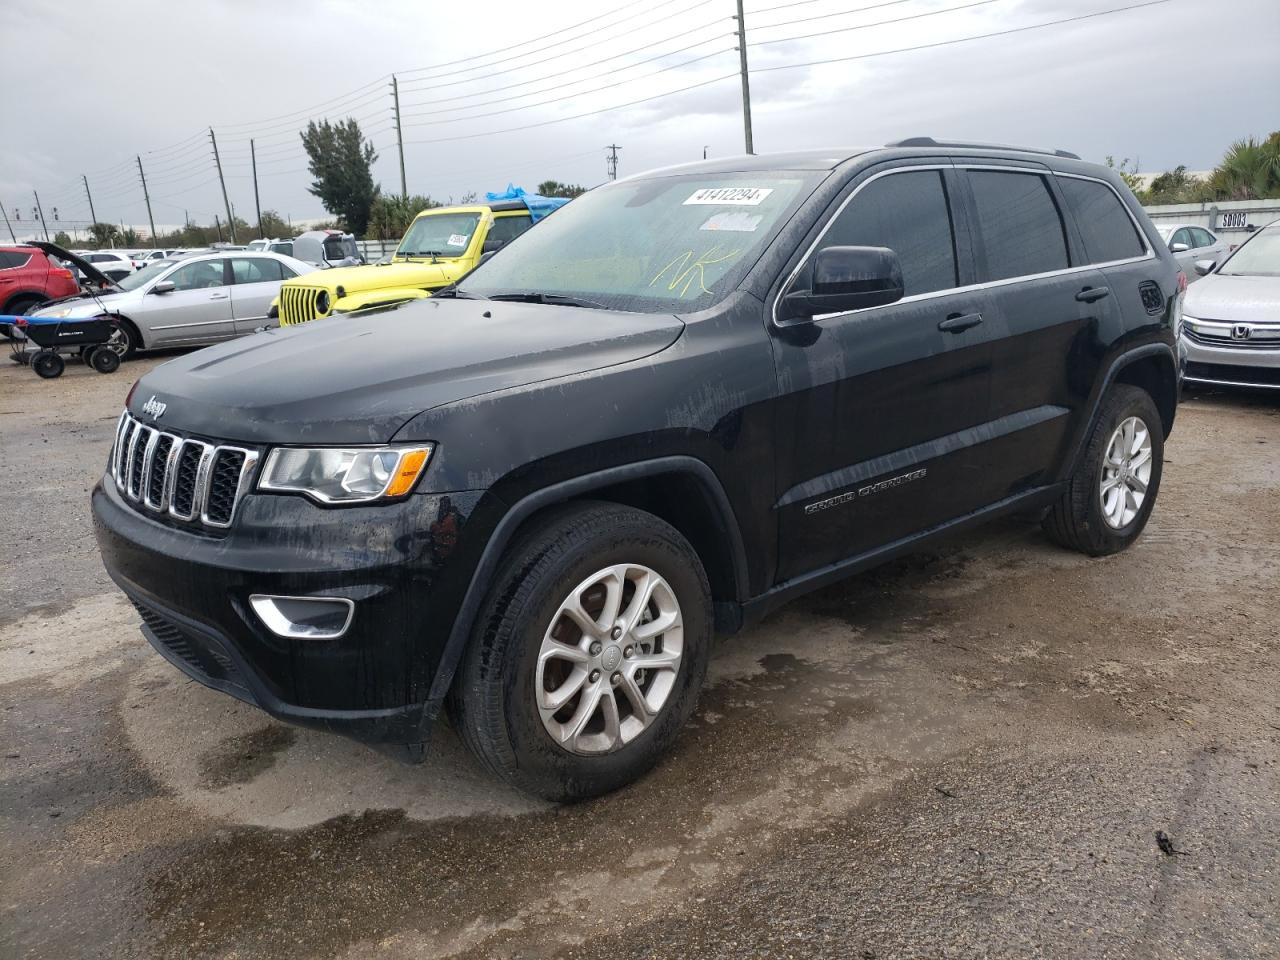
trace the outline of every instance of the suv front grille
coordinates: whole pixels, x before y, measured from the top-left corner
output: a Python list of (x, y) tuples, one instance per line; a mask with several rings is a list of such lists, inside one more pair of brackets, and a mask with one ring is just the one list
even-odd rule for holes
[(325, 290), (286, 283), (280, 287), (279, 319), (282, 326), (302, 323), (313, 320), (322, 315), (318, 303), (322, 293), (327, 294)]
[(231, 525), (239, 500), (248, 489), (259, 455), (257, 451), (234, 446), (215, 444), (162, 431), (139, 422), (125, 411), (119, 422), (111, 458), (110, 471), (123, 498), (142, 513), (154, 515), (159, 519), (223, 530)]

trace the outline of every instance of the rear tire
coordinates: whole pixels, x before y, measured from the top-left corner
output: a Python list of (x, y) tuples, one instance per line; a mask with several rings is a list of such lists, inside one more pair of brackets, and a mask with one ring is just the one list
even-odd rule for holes
[(60, 355), (52, 352), (40, 352), (32, 359), (31, 364), (38, 376), (44, 379), (53, 379), (61, 376), (65, 368), (65, 363)]
[(693, 709), (707, 669), (712, 626), (710, 589), (702, 563), (686, 539), (662, 519), (638, 510), (609, 503), (575, 503), (553, 510), (522, 534), (505, 554), (450, 695), (449, 710), (465, 744), (492, 773), (525, 791), (553, 801), (577, 801), (611, 792), (641, 777), (670, 746)]
[(1048, 537), (1059, 545), (1094, 556), (1113, 554), (1130, 546), (1143, 531), (1157, 498), (1162, 473), (1164, 436), (1162, 421), (1152, 398), (1142, 389), (1122, 384), (1110, 387), (1066, 493), (1050, 509), (1041, 524)]

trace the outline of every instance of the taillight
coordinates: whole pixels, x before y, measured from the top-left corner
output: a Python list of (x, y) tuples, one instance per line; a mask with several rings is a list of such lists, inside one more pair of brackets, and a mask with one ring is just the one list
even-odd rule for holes
[(74, 280), (74, 277), (71, 271), (63, 269), (55, 269), (51, 271), (53, 276), (59, 279)]

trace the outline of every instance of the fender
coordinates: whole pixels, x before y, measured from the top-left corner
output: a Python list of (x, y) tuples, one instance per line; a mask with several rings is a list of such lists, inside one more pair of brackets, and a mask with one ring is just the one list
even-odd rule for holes
[(353, 292), (334, 304), (333, 314), (348, 313), (376, 306), (390, 306), (413, 300), (428, 298), (433, 291), (414, 287), (385, 287)]
[(748, 582), (745, 551), (732, 507), (718, 477), (706, 463), (690, 456), (669, 456), (609, 468), (556, 483), (527, 495), (510, 507), (493, 530), (473, 573), (450, 632), (430, 689), (427, 717), (435, 717), (450, 687), (458, 665), (468, 645), (476, 618), (502, 556), (519, 526), (538, 510), (620, 482), (664, 474), (683, 473), (694, 476), (710, 496), (729, 537), (736, 591), (740, 603)]
[(1102, 401), (1122, 369), (1138, 360), (1155, 355), (1166, 355), (1180, 382), (1180, 367), (1175, 349), (1167, 343), (1158, 342), (1139, 346), (1118, 355), (1110, 364), (1092, 401), (1089, 417), (1084, 422), (1084, 428), (1074, 440), (1069, 454), (1064, 460), (1063, 470), (1059, 475), (1059, 480), (1065, 480), (1073, 475), (1099, 417)]

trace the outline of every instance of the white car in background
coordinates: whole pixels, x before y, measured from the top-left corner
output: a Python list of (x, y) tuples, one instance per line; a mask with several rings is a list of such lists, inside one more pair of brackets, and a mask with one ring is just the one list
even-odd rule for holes
[(1220, 261), (1230, 252), (1231, 247), (1227, 242), (1206, 228), (1195, 224), (1158, 222), (1155, 226), (1189, 281), (1196, 281), (1199, 275), (1194, 271), (1194, 262), (1205, 259)]
[(1182, 340), (1187, 350), (1187, 382), (1280, 389), (1280, 220), (1255, 232), (1232, 253), (1218, 261), (1202, 259), (1193, 267), (1204, 279), (1187, 291), (1183, 312)]
[(317, 270), (315, 266), (281, 255), (241, 251), (224, 251), (190, 255), (180, 260), (160, 260), (117, 282), (115, 292), (61, 301), (36, 312), (34, 316), (81, 319), (108, 313), (120, 318), (119, 333), (110, 346), (123, 357), (138, 351), (166, 347), (206, 345), (248, 334), (267, 323), (267, 313), (284, 280)]
[(135, 272), (141, 264), (130, 257), (125, 252), (110, 250), (79, 252), (81, 257), (113, 280), (118, 281)]

